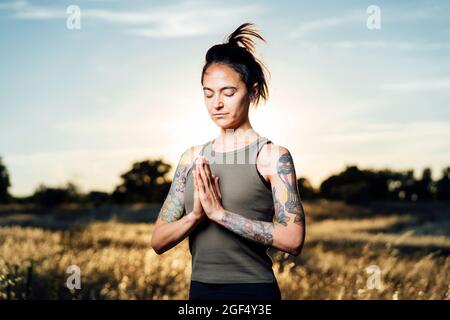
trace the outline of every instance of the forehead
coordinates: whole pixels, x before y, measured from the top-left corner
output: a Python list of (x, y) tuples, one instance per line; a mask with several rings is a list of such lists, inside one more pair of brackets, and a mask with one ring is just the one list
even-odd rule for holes
[(204, 74), (203, 80), (203, 84), (208, 87), (219, 87), (223, 85), (231, 85), (238, 86), (243, 84), (239, 74), (232, 68), (230, 66), (223, 64), (214, 63), (207, 68)]

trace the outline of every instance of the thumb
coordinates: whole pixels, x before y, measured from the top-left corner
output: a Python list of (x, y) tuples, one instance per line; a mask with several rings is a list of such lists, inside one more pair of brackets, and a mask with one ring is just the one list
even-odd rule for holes
[(198, 190), (198, 185), (196, 177), (196, 173), (194, 169), (193, 171), (193, 175), (194, 185), (194, 198), (197, 197), (198, 197), (198, 193), (199, 189)]
[(215, 176), (214, 179), (215, 184), (217, 192), (218, 192), (220, 198), (222, 198), (222, 197), (219, 186), (219, 177)]

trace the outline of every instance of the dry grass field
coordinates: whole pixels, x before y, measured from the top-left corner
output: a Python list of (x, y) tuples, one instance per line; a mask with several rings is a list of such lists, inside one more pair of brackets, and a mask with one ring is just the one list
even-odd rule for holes
[[(153, 223), (160, 205), (137, 205), (125, 206), (105, 206), (98, 208), (68, 207), (50, 210), (12, 206), (0, 208), (0, 299), (187, 299), (191, 269), (187, 240), (160, 256), (154, 253), (150, 246)], [(429, 204), (408, 204), (378, 203), (367, 207), (351, 206), (341, 203), (322, 200), (304, 203), (307, 219), (307, 237), (303, 252), (298, 258), (275, 250), (270, 250), (283, 299), (450, 299), (450, 205), (441, 203)], [(67, 289), (66, 280), (71, 274), (65, 272), (70, 265), (77, 265), (81, 272), (81, 289)], [(372, 288), (368, 285), (368, 279), (373, 279), (367, 268), (374, 265), (379, 268), (380, 287)]]

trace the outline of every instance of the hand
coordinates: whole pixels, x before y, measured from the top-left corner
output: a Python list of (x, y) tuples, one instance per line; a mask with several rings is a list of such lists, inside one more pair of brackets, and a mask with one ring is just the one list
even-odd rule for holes
[(193, 170), (194, 190), (194, 197), (193, 212), (192, 210), (193, 215), (196, 220), (202, 220), (206, 215), (205, 211), (203, 209), (200, 199), (199, 187), (197, 181), (197, 170)]
[(220, 192), (219, 183), (219, 177), (212, 175), (209, 165), (204, 157), (200, 157), (196, 164), (196, 168), (194, 177), (199, 190), (199, 196), (201, 204), (206, 214), (211, 220), (215, 220), (220, 211), (223, 211), (224, 209), (221, 202), (222, 196)]

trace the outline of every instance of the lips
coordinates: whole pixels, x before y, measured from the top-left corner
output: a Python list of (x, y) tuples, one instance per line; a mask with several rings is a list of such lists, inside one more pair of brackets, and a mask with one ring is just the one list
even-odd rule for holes
[(227, 114), (229, 113), (216, 113), (212, 115), (216, 116), (222, 116)]

